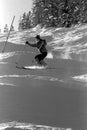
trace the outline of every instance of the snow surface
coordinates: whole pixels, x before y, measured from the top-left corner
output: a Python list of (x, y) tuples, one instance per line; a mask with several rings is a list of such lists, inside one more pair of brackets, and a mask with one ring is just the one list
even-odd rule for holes
[(37, 129), (44, 130), (50, 130), (48, 129), (57, 130), (71, 130), (73, 129), (69, 128), (64, 129), (66, 128), (61, 128), (49, 126), (39, 125), (34, 124), (30, 123), (25, 123), (14, 121), (13, 122), (9, 122), (0, 124), (0, 130), (6, 130), (8, 128), (19, 128), (25, 130), (23, 129), (28, 130), (39, 130)]
[[(73, 110), (73, 113), (70, 111), (74, 109), (69, 109), (69, 104), (66, 105), (66, 104), (65, 101), (68, 103), (72, 103), (73, 99), (74, 101), (79, 101), (79, 99), (82, 93), (75, 91), (76, 89), (79, 90), (83, 90), (87, 85), (87, 25), (79, 25), (74, 27), (68, 28), (41, 28), (38, 24), (35, 28), (28, 30), (13, 32), (11, 33), (4, 53), (0, 53), (0, 87), (2, 91), (5, 86), (7, 89), (6, 94), (8, 94), (9, 89), (10, 88), (17, 90), (13, 92), (14, 96), (19, 88), (20, 91), (22, 88), (27, 91), (26, 89), (31, 87), (33, 91), (33, 88), (40, 88), (36, 90), (41, 90), (48, 89), (50, 85), (51, 86), (51, 93), (56, 92), (52, 89), (55, 85), (55, 87), (58, 93), (59, 90), (58, 101), (62, 100), (63, 102), (59, 102), (55, 101), (54, 103), (58, 103), (61, 104), (57, 108), (60, 115), (62, 117), (60, 112), (60, 108), (66, 112), (66, 114), (64, 120), (71, 121), (75, 124), (78, 129), (82, 124), (78, 123), (82, 121), (83, 120), (78, 118), (81, 117), (86, 117), (86, 114), (77, 105), (78, 109), (78, 111), (74, 104), (72, 104), (72, 107), (77, 110), (77, 115), (75, 116), (76, 113)], [(46, 38), (47, 44), (48, 53), (46, 61), (50, 66), (56, 68), (48, 70), (44, 69), (32, 71), (26, 70), (18, 70), (15, 66), (15, 61), (17, 60), (20, 65), (23, 64), (26, 66), (30, 65), (32, 59), (38, 52), (26, 46), (25, 50), (24, 51), (25, 43), (27, 40), (32, 43), (36, 42), (35, 35), (40, 34), (42, 38)], [(19, 122), (15, 121), (11, 122), (6, 122), (2, 121), (5, 122), (0, 124), (0, 130), (4, 130), (8, 128), (15, 128), (35, 130), (37, 129), (46, 130), (52, 129), (53, 130), (74, 130), (71, 128), (63, 128), (48, 126), (39, 125)], [(7, 34), (0, 34), (0, 41), (1, 51), (6, 40)], [(70, 95), (68, 94), (71, 92), (72, 97), (69, 102), (68, 100)], [(65, 105), (63, 105), (66, 109), (59, 107), (64, 103)], [(57, 96), (56, 94), (56, 96), (52, 95), (53, 101)], [(16, 106), (18, 110), (19, 114), (21, 115), (21, 114), (18, 107)], [(2, 104), (4, 104), (5, 103), (1, 100)], [(60, 117), (58, 117), (58, 118), (61, 123)], [(72, 90), (70, 89), (74, 89), (74, 93)], [(65, 92), (62, 95), (62, 91)], [(74, 100), (74, 97), (78, 98)], [(78, 105), (82, 107), (82, 104)], [(66, 94), (65, 91), (67, 91), (68, 92)], [(25, 101), (25, 105), (27, 106), (26, 103)], [(6, 101), (8, 101), (7, 98)], [(16, 113), (15, 110), (14, 113)], [(76, 96), (74, 95), (77, 94)], [(12, 96), (11, 94), (10, 97)], [(77, 96), (80, 95), (79, 97)], [(16, 98), (15, 96), (14, 99)], [(73, 117), (71, 116), (74, 115)], [(79, 124), (80, 126), (77, 125)]]
[[(47, 40), (48, 48), (51, 48), (51, 50), (49, 50), (48, 57), (46, 58), (53, 58), (55, 56), (58, 58), (69, 59), (73, 59), (73, 58), (72, 54), (73, 56), (75, 53), (75, 57), (74, 58), (79, 56), (77, 55), (82, 55), (82, 57), (80, 56), (79, 60), (83, 60), (87, 61), (86, 56), (85, 57), (84, 54), (86, 55), (87, 47), (87, 25), (80, 25), (70, 28), (47, 28), (47, 30), (44, 26), (44, 28), (41, 28), (39, 25), (37, 26), (36, 27), (29, 30), (20, 31), (14, 32), (11, 33), (9, 38), (8, 41), (8, 42), (16, 44), (20, 44), (24, 45), (27, 40), (32, 43), (36, 42), (36, 39), (34, 37), (38, 34), (40, 34), (42, 38), (45, 38)], [(5, 41), (6, 41), (7, 34), (1, 34), (0, 37), (0, 42)], [(58, 55), (55, 55), (55, 51), (56, 53)]]

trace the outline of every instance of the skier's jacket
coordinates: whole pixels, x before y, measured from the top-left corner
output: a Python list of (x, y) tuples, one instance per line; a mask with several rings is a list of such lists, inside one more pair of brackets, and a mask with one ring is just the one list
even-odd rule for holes
[(41, 53), (46, 52), (47, 52), (46, 46), (47, 44), (46, 40), (42, 39), (38, 42), (37, 43), (37, 47)]

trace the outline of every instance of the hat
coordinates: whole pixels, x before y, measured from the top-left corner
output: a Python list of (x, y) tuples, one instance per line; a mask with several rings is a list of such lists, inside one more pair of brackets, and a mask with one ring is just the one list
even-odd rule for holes
[(35, 39), (36, 38), (40, 38), (40, 35), (36, 35)]

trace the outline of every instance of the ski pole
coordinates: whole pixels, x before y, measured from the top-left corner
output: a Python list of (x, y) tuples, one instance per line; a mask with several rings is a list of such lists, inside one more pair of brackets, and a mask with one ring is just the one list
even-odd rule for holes
[(10, 29), (7, 36), (4, 47), (2, 51), (2, 53), (4, 53), (6, 46), (8, 40), (11, 30), (15, 17), (14, 15), (10, 28)]

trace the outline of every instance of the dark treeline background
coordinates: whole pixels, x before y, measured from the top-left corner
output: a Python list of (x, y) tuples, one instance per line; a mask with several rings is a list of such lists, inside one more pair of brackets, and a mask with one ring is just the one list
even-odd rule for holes
[(82, 23), (87, 23), (87, 0), (33, 0), (33, 4), (32, 11), (27, 12), (29, 13), (24, 13), (20, 18), (18, 28), (20, 30), (28, 29), (34, 27), (39, 24), (40, 24), (42, 28), (43, 26), (48, 27), (72, 27), (70, 26)]

